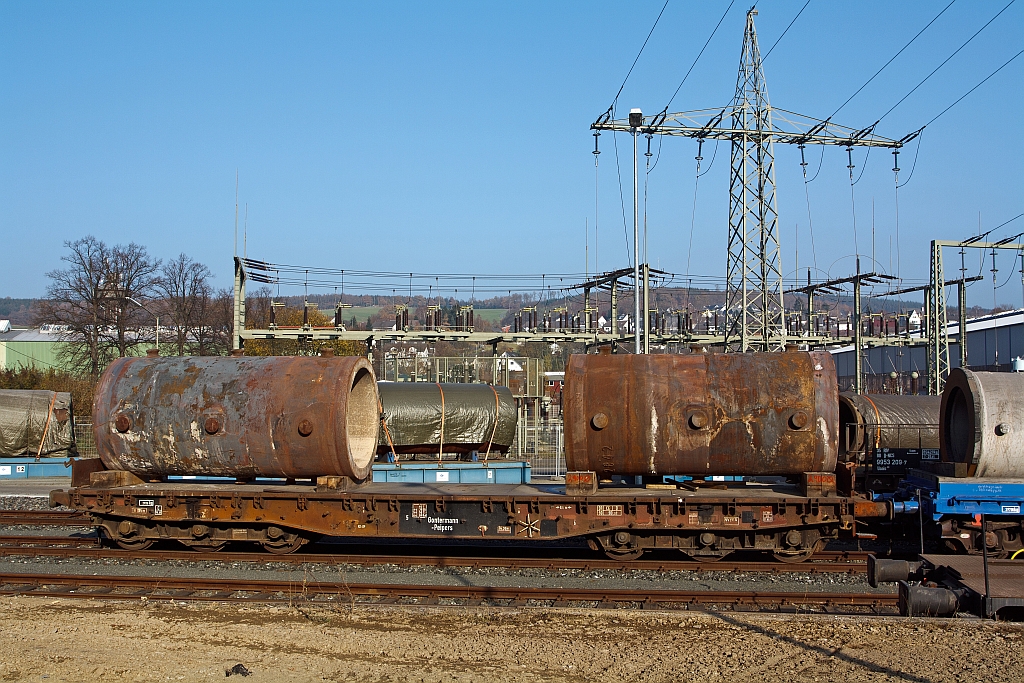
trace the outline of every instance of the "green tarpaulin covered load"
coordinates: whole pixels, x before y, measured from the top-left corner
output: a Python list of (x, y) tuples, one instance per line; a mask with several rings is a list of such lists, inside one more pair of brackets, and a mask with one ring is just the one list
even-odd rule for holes
[(72, 401), (70, 393), (41, 390), (0, 390), (0, 456), (42, 455), (65, 454), (73, 450), (74, 440)]
[(385, 453), (393, 449), (396, 454), (437, 453), (467, 453), (474, 451), (505, 453), (511, 446), (516, 432), (517, 406), (509, 388), (482, 384), (395, 382), (377, 382), (384, 418), (378, 442), (378, 453)]

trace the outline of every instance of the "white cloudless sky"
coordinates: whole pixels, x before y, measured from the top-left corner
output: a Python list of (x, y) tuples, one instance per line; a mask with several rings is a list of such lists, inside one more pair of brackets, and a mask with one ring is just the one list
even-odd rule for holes
[[(576, 273), (594, 269), (595, 238), (600, 270), (627, 266), (627, 252), (612, 135), (601, 137), (598, 208), (590, 123), (608, 107), (664, 2), (655, 0), (630, 3), (397, 3), (4, 2), (0, 14), (0, 296), (40, 297), (69, 240), (91, 234), (112, 244), (136, 241), (162, 259), (184, 252), (210, 266), (222, 288), (231, 285), (236, 169), (243, 214), (248, 206), (248, 256), (279, 263), (397, 272)], [(928, 276), (928, 240), (965, 238), (1024, 212), (1023, 56), (939, 119), (901, 153), (899, 209), (899, 275), (915, 284)], [(812, 1), (763, 65), (772, 105), (824, 119), (948, 3)], [(729, 148), (724, 142), (694, 195), (696, 141), (667, 137), (647, 184), (651, 264), (671, 272), (723, 277), (726, 260)], [(822, 169), (808, 189), (815, 238), (812, 246), (798, 149), (778, 145), (776, 163), (783, 266), (789, 279), (813, 265), (819, 277), (849, 275), (853, 268), (853, 213), (845, 149), (808, 147), (809, 173)], [(671, 1), (617, 103), (621, 115), (634, 106), (652, 114), (662, 109), (729, 3)], [(897, 139), (917, 129), (1023, 47), (1024, 3), (1014, 4), (879, 125), (877, 133)], [(851, 127), (869, 126), (1007, 3), (960, 0), (834, 119)], [(873, 203), (876, 269), (897, 272), (893, 158), (888, 151), (855, 149), (857, 250), (869, 260)], [(672, 110), (724, 106), (734, 91), (747, 4), (736, 3), (674, 102)], [(806, 0), (759, 2), (757, 24), (762, 54), (775, 42)], [(1022, 305), (1020, 258), (1000, 254), (998, 303)], [(630, 139), (618, 138), (626, 208), (630, 215)], [(988, 280), (972, 287), (972, 303), (992, 305), (991, 257), (981, 267)], [(1024, 231), (1024, 217), (993, 234), (1002, 238)], [(584, 262), (585, 225), (589, 225), (590, 258)], [(715, 143), (705, 144), (703, 157), (707, 169)], [(949, 251), (948, 278), (960, 259)], [(979, 253), (968, 258), (977, 273)]]

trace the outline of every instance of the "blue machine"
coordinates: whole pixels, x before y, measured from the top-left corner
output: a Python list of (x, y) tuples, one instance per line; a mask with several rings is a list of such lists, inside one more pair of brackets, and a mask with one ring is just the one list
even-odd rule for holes
[(998, 551), (1014, 551), (1024, 548), (1024, 514), (1024, 479), (942, 476), (918, 469), (911, 469), (892, 497), (897, 512), (914, 513), (920, 500), (922, 514), (929, 516), (939, 529), (939, 536), (950, 550), (961, 552), (981, 552), (982, 514), (985, 518), (989, 535), (988, 546)]

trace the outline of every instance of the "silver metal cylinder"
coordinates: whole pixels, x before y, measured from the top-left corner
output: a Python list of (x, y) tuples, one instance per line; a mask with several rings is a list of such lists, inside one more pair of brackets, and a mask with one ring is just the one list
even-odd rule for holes
[(845, 460), (856, 455), (864, 455), (875, 452), (880, 448), (897, 449), (939, 449), (939, 437), (938, 433), (941, 398), (937, 396), (862, 394), (844, 392), (839, 395), (839, 448), (840, 458)]
[(968, 464), (967, 475), (982, 477), (1024, 477), (1024, 374), (979, 372), (956, 368), (949, 374), (941, 400), (940, 429), (941, 458), (945, 462)]

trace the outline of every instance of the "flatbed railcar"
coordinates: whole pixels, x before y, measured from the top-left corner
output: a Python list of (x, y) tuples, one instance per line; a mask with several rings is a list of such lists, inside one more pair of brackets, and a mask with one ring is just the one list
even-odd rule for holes
[[(685, 488), (579, 487), (559, 485), (490, 485), (369, 483), (358, 486), (338, 477), (322, 477), (315, 483), (246, 483), (186, 481), (144, 482), (124, 471), (95, 471), (98, 461), (79, 461), (71, 489), (52, 491), (49, 502), (89, 514), (101, 535), (124, 548), (143, 549), (160, 540), (176, 541), (198, 549), (218, 549), (230, 541), (258, 545), (273, 553), (289, 553), (322, 536), (428, 540), (441, 538), (534, 542), (584, 538), (595, 549), (621, 559), (634, 559), (651, 549), (674, 549), (700, 560), (714, 561), (738, 550), (762, 551), (785, 561), (802, 561), (830, 539), (853, 536), (858, 519), (890, 515), (891, 504), (836, 493), (829, 475), (804, 484), (746, 484), (729, 488)], [(596, 484), (591, 472), (581, 478)]]

